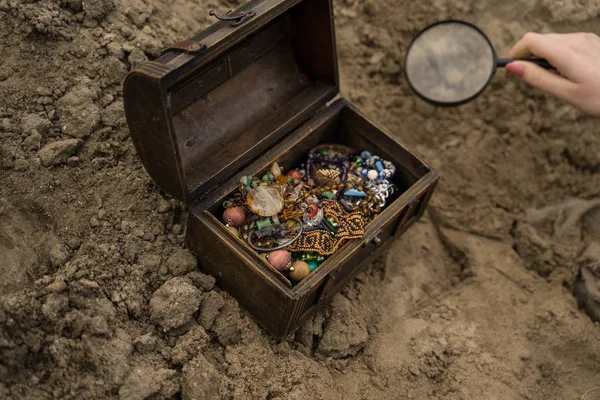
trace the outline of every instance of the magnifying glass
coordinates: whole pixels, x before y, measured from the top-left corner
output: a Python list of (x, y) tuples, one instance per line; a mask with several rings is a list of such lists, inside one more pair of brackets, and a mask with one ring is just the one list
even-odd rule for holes
[(405, 71), (408, 82), (417, 95), (426, 101), (437, 106), (457, 106), (474, 99), (486, 88), (498, 67), (505, 67), (508, 63), (519, 60), (529, 61), (547, 69), (555, 69), (544, 59), (514, 59), (498, 58), (491, 42), (485, 34), (476, 26), (468, 22), (457, 20), (446, 20), (437, 22), (423, 29), (412, 41), (408, 48), (405, 60)]

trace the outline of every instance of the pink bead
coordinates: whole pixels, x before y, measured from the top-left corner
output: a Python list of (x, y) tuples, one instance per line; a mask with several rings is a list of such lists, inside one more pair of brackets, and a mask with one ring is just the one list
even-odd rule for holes
[(277, 250), (272, 252), (268, 256), (268, 262), (275, 268), (279, 271), (283, 272), (287, 270), (291, 264), (292, 260), (291, 254), (286, 250)]
[(242, 226), (246, 219), (246, 213), (243, 207), (237, 207), (227, 208), (223, 214), (223, 221), (227, 224), (238, 228)]

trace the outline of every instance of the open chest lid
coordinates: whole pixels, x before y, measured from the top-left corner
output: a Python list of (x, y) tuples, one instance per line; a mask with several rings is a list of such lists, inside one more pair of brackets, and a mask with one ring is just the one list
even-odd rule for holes
[(133, 141), (147, 171), (162, 190), (179, 199), (190, 202), (202, 197), (259, 156), (326, 105), (339, 91), (339, 85), (333, 19), (332, 0), (256, 0), (233, 12), (219, 17), (229, 19), (217, 23), (190, 40), (177, 43), (156, 60), (142, 64), (128, 74), (124, 87), (124, 100), (127, 119)]

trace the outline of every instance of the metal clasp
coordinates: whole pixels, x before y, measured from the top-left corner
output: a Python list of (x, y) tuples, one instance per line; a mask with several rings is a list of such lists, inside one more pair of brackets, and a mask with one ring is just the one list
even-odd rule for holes
[(378, 236), (382, 233), (382, 229), (379, 229), (379, 230), (374, 233), (376, 234), (374, 234), (364, 242), (363, 247), (365, 247), (369, 245), (369, 244), (373, 245), (377, 247), (382, 241), (380, 237)]
[(220, 16), (216, 10), (210, 10), (209, 15), (213, 16), (222, 21), (232, 21), (230, 26), (234, 27), (238, 26), (254, 17), (256, 14), (253, 10), (237, 13), (239, 14), (232, 15), (233, 10), (230, 10), (221, 15)]

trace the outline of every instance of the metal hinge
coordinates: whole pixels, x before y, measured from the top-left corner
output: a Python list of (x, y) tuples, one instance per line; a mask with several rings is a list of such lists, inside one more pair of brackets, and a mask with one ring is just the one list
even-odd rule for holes
[(220, 16), (216, 10), (210, 10), (209, 15), (213, 16), (222, 21), (232, 21), (230, 24), (231, 27), (235, 27), (240, 25), (256, 16), (255, 12), (251, 10), (237, 13), (232, 15), (233, 11), (234, 10), (230, 10), (221, 15)]
[(340, 99), (343, 98), (340, 94), (337, 94), (336, 96), (328, 101), (322, 106), (319, 108), (310, 116), (306, 119), (310, 120), (313, 116), (318, 115), (329, 108), (329, 107)]

